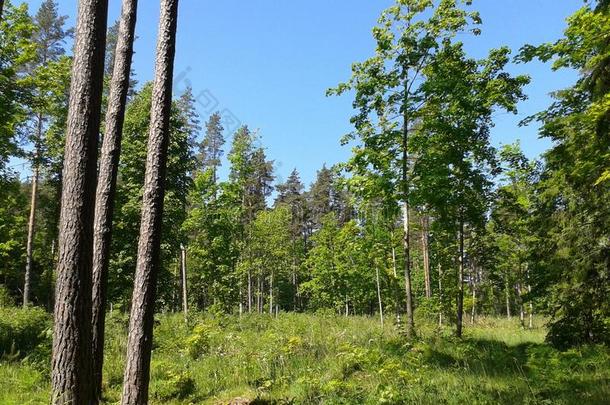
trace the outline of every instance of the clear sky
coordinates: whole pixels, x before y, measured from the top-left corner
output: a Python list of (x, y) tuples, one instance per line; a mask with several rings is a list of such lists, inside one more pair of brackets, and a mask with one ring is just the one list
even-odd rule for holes
[[(350, 65), (372, 55), (374, 45), (370, 33), (381, 11), (393, 2), (385, 0), (180, 0), (175, 93), (179, 93), (190, 83), (199, 102), (199, 110), (204, 122), (212, 109), (221, 110), (235, 121), (259, 130), (270, 159), (275, 159), (278, 179), (283, 181), (295, 166), (307, 185), (314, 179), (316, 170), (324, 163), (329, 165), (346, 160), (350, 153), (349, 147), (340, 147), (339, 138), (350, 130), (351, 96), (326, 98), (325, 90), (350, 77)], [(484, 57), (490, 48), (506, 45), (517, 51), (525, 43), (535, 44), (555, 40), (561, 36), (567, 17), (584, 3), (580, 0), (474, 0), (474, 6), (483, 16), (483, 34), (479, 37), (463, 37), (471, 56)], [(533, 82), (527, 89), (530, 100), (521, 104), (519, 116), (498, 114), (493, 132), (493, 143), (498, 146), (519, 139), (529, 157), (537, 156), (549, 146), (548, 141), (538, 139), (536, 127), (519, 128), (517, 124), (521, 119), (545, 108), (550, 103), (549, 92), (571, 85), (575, 77), (574, 72), (552, 72), (548, 66), (537, 63), (509, 67), (512, 74), (529, 73)], [(140, 83), (151, 80), (153, 72), (159, 1), (140, 0), (134, 66)], [(61, 13), (71, 16), (70, 24), (74, 24), (78, 0), (60, 0)], [(120, 0), (110, 0), (110, 21), (117, 20), (120, 10)], [(41, 0), (30, 0), (32, 14), (38, 7)]]

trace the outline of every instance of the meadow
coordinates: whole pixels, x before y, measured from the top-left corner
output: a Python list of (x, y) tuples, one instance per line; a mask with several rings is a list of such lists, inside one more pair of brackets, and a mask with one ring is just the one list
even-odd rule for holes
[[(267, 315), (231, 316), (195, 314), (186, 323), (183, 316), (176, 314), (157, 315), (153, 353), (150, 398), (152, 404), (431, 404), (605, 404), (610, 396), (610, 350), (601, 346), (588, 346), (561, 352), (544, 343), (545, 330), (540, 319), (532, 330), (522, 328), (517, 320), (486, 318), (466, 327), (464, 339), (453, 338), (451, 329), (420, 320), (418, 340), (407, 342), (395, 325), (387, 324), (382, 329), (377, 319), (365, 317), (341, 317), (328, 314), (281, 314), (276, 318)], [(4, 309), (0, 341), (4, 355), (0, 365), (0, 405), (47, 404), (49, 399), (50, 322), (41, 311)], [(118, 403), (120, 397), (128, 318), (116, 312), (108, 318), (104, 387), (106, 404)], [(9, 323), (13, 325), (12, 338), (8, 332)]]

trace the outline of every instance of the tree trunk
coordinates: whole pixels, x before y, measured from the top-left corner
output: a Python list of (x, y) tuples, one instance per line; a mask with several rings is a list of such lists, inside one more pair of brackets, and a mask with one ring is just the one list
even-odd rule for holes
[[(403, 221), (404, 235), (403, 239), (404, 261), (405, 288), (406, 292), (406, 305), (407, 319), (406, 332), (407, 338), (411, 338), (414, 333), (413, 303), (411, 279), (410, 246), (410, 236), (409, 199), (409, 187), (408, 164), (409, 153), (408, 152), (408, 112), (405, 105), (403, 117), (402, 146), (402, 183), (403, 205)], [(408, 100), (408, 72), (405, 75), (405, 104)]]
[(256, 299), (257, 309), (257, 313), (261, 314), (262, 312), (262, 302), (261, 298), (262, 284), (260, 275), (257, 275), (257, 286)]
[(106, 114), (106, 122), (100, 159), (96, 198), (94, 232), (93, 259), (92, 316), (94, 379), (97, 401), (101, 401), (103, 359), (104, 355), (105, 321), (107, 298), (107, 289), (108, 275), (116, 183), (120, 153), (127, 96), (129, 89), (134, 37), (137, 9), (137, 0), (123, 0), (120, 23), (116, 48), (113, 73), (108, 101), (108, 110)]
[(273, 295), (273, 290), (274, 274), (272, 270), (270, 277), (269, 294), (269, 314), (272, 315), (273, 313), (273, 299), (274, 299)]
[(441, 264), (439, 262), (438, 267), (438, 277), (439, 299), (439, 326), (440, 328), (443, 324), (443, 317), (442, 302), (443, 296), (442, 281), (443, 273)]
[(247, 292), (248, 298), (247, 296), (248, 302), (248, 313), (252, 313), (252, 305), (253, 301), (252, 296), (252, 277), (251, 270), (248, 270), (247, 276), (248, 278), (248, 288)]
[(4, 5), (4, 0), (0, 0), (0, 22), (2, 21)]
[(122, 405), (145, 405), (148, 401), (148, 390), (150, 375), (150, 365), (157, 277), (160, 265), (160, 248), (167, 154), (169, 139), (170, 116), (172, 100), (172, 82), (175, 52), (176, 33), (178, 12), (178, 0), (161, 0), (161, 7), (157, 51), (157, 57), (151, 111), (150, 133), (148, 147), (137, 263), (130, 320), (122, 401)]
[(384, 321), (383, 308), (381, 292), (380, 279), (379, 269), (380, 268), (376, 267), (376, 275), (377, 293), (379, 309), (380, 317), (380, 321), (382, 328), (384, 325)]
[[(293, 311), (296, 312), (298, 307), (298, 293), (297, 272), (297, 267), (298, 269), (297, 263), (296, 256), (293, 260), (292, 284), (293, 286)], [(295, 252), (295, 250), (293, 247), (293, 252)], [(293, 241), (293, 245), (294, 247), (294, 243)]]
[(431, 278), (430, 271), (429, 246), (429, 217), (424, 215), (421, 219), (421, 237), (422, 251), (424, 271), (425, 289), (426, 298), (431, 298), (432, 296)]
[[(32, 179), (31, 199), (29, 220), (28, 225), (28, 231), (26, 249), (26, 263), (24, 283), (23, 302), (23, 306), (26, 307), (30, 304), (31, 298), (30, 300), (31, 281), (33, 262), (33, 248), (35, 231), (37, 199), (39, 176), (39, 164), (38, 160), (40, 154), (36, 151), (36, 157), (34, 160), (34, 169)], [(42, 123), (42, 120), (39, 116), (38, 129), (39, 137), (42, 131), (41, 127)]]
[(520, 322), (522, 327), (526, 326), (525, 325), (525, 316), (524, 305), (522, 295), (522, 286), (520, 281), (517, 285), (517, 290), (519, 302), (520, 318)]
[(471, 288), (472, 290), (472, 298), (471, 319), (471, 324), (475, 324), (476, 312), (476, 307), (477, 301), (476, 303), (477, 295), (476, 296), (477, 289), (476, 291), (477, 285), (477, 272), (475, 267), (473, 267), (472, 270)]
[[(530, 303), (529, 305), (530, 309), (529, 318), (529, 324), (528, 326), (531, 330), (534, 326), (534, 304), (532, 303), (532, 299), (530, 296)], [(527, 291), (531, 296), (532, 291), (532, 287), (533, 286), (529, 285), (527, 287)]]
[(188, 286), (187, 277), (187, 259), (185, 246), (181, 245), (181, 269), (182, 291), (182, 300), (183, 312), (185, 319), (188, 319), (188, 297), (187, 284)]
[(460, 220), (459, 229), (459, 259), (458, 282), (457, 311), (456, 333), (457, 337), (462, 337), (463, 321), (463, 310), (464, 288), (464, 224), (462, 220)]
[(510, 295), (510, 288), (509, 284), (508, 275), (505, 275), (505, 291), (506, 311), (507, 319), (511, 320), (511, 314)]
[[(240, 318), (242, 317), (243, 313), (243, 291), (242, 280), (239, 281), (239, 314)], [(241, 277), (239, 278), (241, 279)]]
[(56, 298), (54, 313), (52, 373), (52, 403), (57, 404), (90, 404), (94, 400), (91, 333), (91, 318), (93, 229), (97, 166), (97, 149), (99, 136), (108, 4), (107, 0), (81, 0), (79, 4), (73, 63), (63, 171), (63, 181), (59, 230), (59, 256), (57, 265)]

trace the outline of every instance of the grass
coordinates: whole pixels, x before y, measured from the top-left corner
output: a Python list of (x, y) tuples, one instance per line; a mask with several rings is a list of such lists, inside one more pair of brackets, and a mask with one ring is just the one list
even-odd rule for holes
[[(238, 398), (260, 404), (498, 404), (605, 404), (610, 396), (610, 349), (601, 347), (585, 347), (564, 352), (557, 351), (544, 344), (545, 329), (525, 330), (516, 322), (500, 319), (482, 319), (474, 325), (467, 325), (465, 337), (459, 340), (452, 337), (450, 329), (440, 329), (420, 321), (420, 338), (408, 344), (392, 324), (381, 328), (375, 319), (356, 317), (349, 318), (284, 313), (276, 319), (266, 316), (223, 317), (193, 316), (187, 325), (180, 315), (160, 315), (156, 326), (150, 394), (152, 404), (226, 404)], [(32, 363), (26, 360), (0, 363), (0, 404), (44, 404), (48, 402), (48, 370), (39, 363)], [(104, 382), (107, 403), (117, 403), (120, 397), (126, 337), (127, 318), (116, 314), (109, 319)]]

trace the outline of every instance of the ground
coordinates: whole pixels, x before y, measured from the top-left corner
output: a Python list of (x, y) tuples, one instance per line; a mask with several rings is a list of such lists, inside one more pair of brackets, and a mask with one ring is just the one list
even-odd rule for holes
[[(481, 319), (474, 325), (466, 324), (464, 339), (453, 338), (450, 327), (438, 329), (434, 323), (419, 322), (419, 338), (409, 344), (395, 326), (387, 323), (383, 329), (376, 318), (294, 314), (282, 314), (276, 319), (267, 316), (221, 317), (193, 315), (187, 324), (181, 315), (159, 315), (156, 328), (150, 394), (152, 404), (439, 404), (607, 404), (610, 400), (610, 349), (601, 347), (586, 347), (560, 352), (544, 344), (545, 329), (537, 319), (537, 327), (531, 330), (522, 328), (517, 320)], [(0, 364), (0, 404), (47, 404), (49, 396), (48, 365), (48, 340), (36, 354), (19, 360), (5, 358)], [(111, 404), (119, 402), (126, 338), (127, 318), (116, 313), (109, 317), (104, 381), (106, 401)]]

